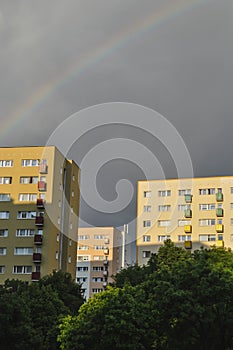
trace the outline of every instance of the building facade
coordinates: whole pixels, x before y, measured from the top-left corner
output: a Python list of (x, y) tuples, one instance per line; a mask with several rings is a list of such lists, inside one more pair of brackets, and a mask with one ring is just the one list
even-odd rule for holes
[(95, 294), (104, 290), (109, 282), (113, 282), (111, 276), (117, 273), (121, 269), (122, 259), (122, 233), (113, 227), (91, 227), (89, 228), (79, 228), (78, 233), (77, 267), (76, 280), (78, 283), (82, 283), (82, 288), (84, 293), (84, 297), (87, 299)]
[(233, 248), (233, 176), (228, 176), (224, 177), (213, 177), (186, 179), (178, 179), (147, 181), (138, 181), (137, 221), (136, 245), (137, 251), (137, 262), (141, 265), (145, 264), (153, 253), (157, 252), (159, 248), (166, 239), (171, 239), (176, 245), (183, 246), (187, 249), (197, 249), (201, 247), (222, 246)]
[(55, 270), (60, 270), (71, 273), (75, 280), (76, 268), (77, 234), (79, 207), (79, 167), (72, 161), (67, 159), (53, 146), (44, 147), (32, 147), (0, 148), (0, 283), (12, 278), (27, 281), (35, 281)]

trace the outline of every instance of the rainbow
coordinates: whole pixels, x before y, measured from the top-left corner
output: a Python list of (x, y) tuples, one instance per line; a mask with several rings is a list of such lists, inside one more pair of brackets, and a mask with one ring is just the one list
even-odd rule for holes
[(73, 79), (86, 70), (129, 43), (129, 42), (138, 38), (162, 24), (192, 10), (197, 6), (206, 4), (210, 0), (181, 0), (177, 1), (173, 0), (172, 3), (167, 6), (162, 7), (159, 11), (153, 13), (141, 20), (135, 23), (130, 27), (118, 33), (103, 45), (88, 53), (83, 55), (65, 70), (61, 73), (41, 86), (29, 96), (27, 100), (16, 108), (11, 114), (7, 115), (1, 124), (0, 136), (4, 136), (6, 134), (14, 127), (20, 127), (20, 123), (28, 117), (32, 113), (39, 107), (55, 92), (60, 89)]

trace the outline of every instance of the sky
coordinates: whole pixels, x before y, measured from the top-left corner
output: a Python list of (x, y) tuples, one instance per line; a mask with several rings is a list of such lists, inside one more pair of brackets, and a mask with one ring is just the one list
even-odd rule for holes
[[(193, 176), (232, 175), (233, 93), (233, 0), (114, 0), (66, 0), (34, 1), (28, 0), (14, 1), (0, 0), (0, 146), (44, 145), (56, 128), (70, 116), (96, 105), (117, 102), (142, 106), (164, 117), (157, 123), (166, 139), (166, 128), (162, 128), (166, 120), (177, 131), (192, 161)], [(127, 222), (132, 223), (136, 215), (136, 186), (138, 179), (160, 179), (162, 167), (163, 177), (177, 177), (176, 159), (167, 147), (170, 137), (167, 133), (167, 141), (161, 141), (157, 135), (131, 125), (113, 124), (110, 114), (108, 123), (89, 130), (72, 144), (69, 155), (80, 165), (87, 154), (103, 143), (111, 150), (122, 149), (115, 144), (104, 143), (116, 139), (134, 140), (143, 149), (142, 154), (138, 150), (136, 162), (126, 158), (126, 145), (121, 156), (103, 159), (98, 169), (92, 169), (96, 174), (96, 186), (99, 196), (110, 203), (116, 199), (118, 194), (117, 185), (121, 181), (126, 203), (111, 213), (92, 206), (81, 198), (81, 224), (102, 226), (120, 226)], [(153, 153), (158, 162), (153, 163), (149, 157), (143, 155), (144, 148)], [(83, 194), (91, 190), (84, 180)], [(141, 155), (148, 162), (141, 166)], [(86, 121), (94, 118), (86, 112)], [(134, 145), (128, 142), (129, 148)]]

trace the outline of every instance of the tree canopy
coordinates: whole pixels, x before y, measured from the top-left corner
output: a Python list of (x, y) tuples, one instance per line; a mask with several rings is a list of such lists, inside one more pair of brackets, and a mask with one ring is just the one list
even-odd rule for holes
[(177, 247), (170, 241), (166, 241), (157, 254), (153, 255), (147, 265), (142, 267), (136, 266), (123, 270), (115, 276), (115, 282), (106, 291), (95, 296), (80, 308), (77, 316), (65, 318), (60, 326), (59, 341), (63, 350), (74, 349), (128, 349), (148, 350), (152, 349), (165, 350), (206, 350), (226, 350), (233, 349), (233, 255), (231, 251), (222, 248), (202, 249), (193, 253), (182, 248)]

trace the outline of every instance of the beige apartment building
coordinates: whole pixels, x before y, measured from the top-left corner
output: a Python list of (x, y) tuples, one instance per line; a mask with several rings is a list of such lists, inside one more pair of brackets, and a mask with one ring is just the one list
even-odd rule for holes
[(79, 168), (73, 161), (66, 159), (54, 146), (30, 147), (0, 148), (0, 284), (7, 279), (18, 279), (26, 281), (36, 281), (55, 270), (60, 270), (71, 273), (75, 280), (76, 270), (77, 234), (79, 206)]
[(197, 249), (201, 247), (209, 247), (214, 245), (220, 247), (228, 247), (233, 248), (233, 176), (226, 176), (224, 177), (211, 177), (187, 179), (171, 179), (165, 180), (143, 181), (138, 182), (137, 224), (136, 243), (138, 264), (142, 265), (146, 263), (152, 254), (156, 252), (166, 239), (170, 239), (177, 245), (185, 247), (187, 249)]
[(78, 240), (77, 261), (76, 280), (78, 283), (82, 283), (82, 288), (84, 293), (84, 297), (87, 299), (95, 294), (104, 290), (109, 282), (113, 282), (111, 276), (117, 273), (121, 269), (122, 259), (122, 233), (113, 227), (90, 227), (88, 228), (78, 228)]

